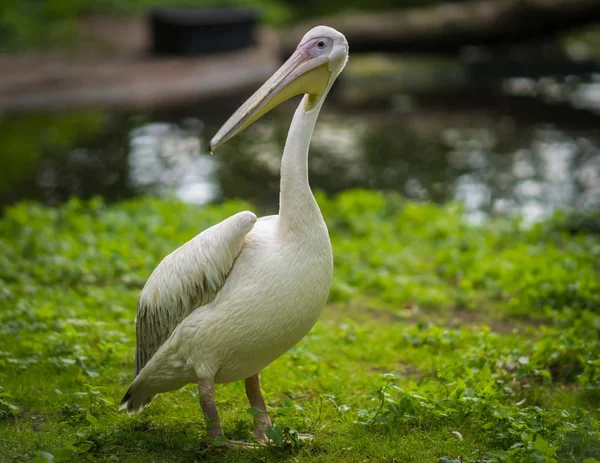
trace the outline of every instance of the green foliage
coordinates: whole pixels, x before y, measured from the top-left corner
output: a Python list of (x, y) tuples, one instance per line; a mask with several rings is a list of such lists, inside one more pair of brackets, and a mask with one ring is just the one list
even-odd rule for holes
[(596, 238), (585, 234), (573, 236), (542, 225), (529, 230), (522, 229), (518, 222), (496, 221), (477, 228), (462, 222), (460, 206), (452, 205), (442, 208), (432, 205), (411, 203), (392, 195), (386, 196), (368, 191), (355, 191), (341, 195), (333, 202), (321, 197), (321, 206), (330, 226), (336, 232), (332, 237), (336, 251), (336, 278), (332, 293), (332, 301), (347, 302), (356, 296), (367, 297), (369, 305), (398, 307), (398, 301), (411, 302), (419, 306), (452, 306), (474, 308), (484, 299), (517, 313), (530, 314), (568, 308), (600, 311), (600, 281), (597, 277), (600, 266), (600, 247)]
[[(561, 336), (561, 329), (545, 328), (539, 340), (517, 344), (507, 344), (506, 339), (485, 329), (478, 332), (440, 330), (437, 326), (426, 327), (418, 325), (404, 330), (404, 338), (411, 344), (434, 343), (438, 352), (434, 371), (415, 382), (411, 381), (398, 385), (403, 378), (387, 373), (387, 381), (370, 396), (376, 405), (372, 408), (358, 410), (359, 423), (370, 426), (402, 421), (418, 425), (454, 427), (461, 430), (473, 422), (481, 425), (480, 438), (487, 442), (491, 450), (483, 456), (491, 461), (555, 461), (559, 455), (581, 457), (580, 453), (592, 455), (600, 446), (598, 428), (584, 409), (576, 408), (571, 410), (547, 408), (547, 400), (539, 395), (544, 386), (566, 384), (576, 379), (583, 385), (589, 384), (583, 370), (597, 375), (597, 367), (593, 365), (600, 347), (600, 330), (588, 330), (587, 320), (577, 320), (570, 331), (593, 336), (593, 340), (588, 339), (585, 346), (592, 351), (587, 353), (578, 376), (555, 377), (555, 352), (569, 352), (567, 357), (576, 359), (569, 337)], [(592, 316), (591, 322), (600, 323), (600, 317)], [(456, 431), (460, 439), (463, 433)], [(452, 342), (438, 342), (444, 339)]]
[(49, 0), (41, 2), (33, 0), (5, 0), (0, 5), (0, 52), (9, 49), (18, 49), (68, 43), (77, 35), (77, 18), (85, 4), (86, 0), (67, 0), (63, 2), (59, 0)]
[(0, 387), (0, 422), (9, 418), (13, 418), (19, 415), (19, 408), (8, 401), (12, 396), (8, 393), (2, 392)]
[[(307, 338), (263, 372), (263, 384), (274, 425), (268, 432), (273, 444), (261, 449), (223, 450), (221, 444), (203, 442), (204, 427), (193, 386), (159, 396), (143, 414), (131, 417), (117, 412), (116, 405), (132, 377), (136, 299), (146, 278), (162, 257), (205, 228), (251, 205), (238, 201), (199, 207), (167, 199), (143, 198), (115, 204), (74, 199), (55, 209), (24, 201), (4, 211), (0, 231), (0, 461), (336, 461), (591, 462), (600, 454), (600, 300), (600, 237), (583, 229), (574, 234), (565, 228), (561, 219), (529, 229), (505, 219), (476, 228), (462, 222), (460, 207), (412, 203), (397, 196), (365, 191), (350, 191), (333, 198), (317, 196), (331, 233), (335, 259), (334, 284), (324, 316)], [(249, 440), (253, 410), (248, 408), (241, 383), (220, 386), (216, 394), (227, 438)], [(299, 433), (314, 433), (314, 441), (300, 441)]]

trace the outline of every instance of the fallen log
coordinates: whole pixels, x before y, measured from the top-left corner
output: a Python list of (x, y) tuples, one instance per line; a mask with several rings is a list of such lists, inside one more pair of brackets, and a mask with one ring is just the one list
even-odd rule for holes
[(281, 32), (282, 53), (287, 56), (294, 49), (299, 38), (312, 27), (319, 24), (329, 25), (343, 32), (348, 39), (352, 51), (377, 51), (455, 53), (466, 45), (489, 45), (508, 44), (530, 39), (554, 35), (559, 32), (600, 21), (600, 0), (476, 0), (410, 9), (373, 12), (355, 12), (313, 19), (293, 26)]

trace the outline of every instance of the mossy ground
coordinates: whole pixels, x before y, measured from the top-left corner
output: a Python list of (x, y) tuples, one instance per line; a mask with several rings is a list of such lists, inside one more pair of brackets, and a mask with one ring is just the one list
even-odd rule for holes
[[(507, 218), (474, 228), (461, 221), (459, 207), (411, 203), (390, 195), (355, 190), (331, 199), (318, 197), (332, 237), (336, 266), (330, 301), (315, 329), (297, 346), (263, 371), (262, 384), (275, 426), (271, 431), (274, 444), (266, 448), (224, 450), (203, 440), (205, 430), (194, 386), (159, 396), (145, 413), (131, 417), (117, 411), (117, 404), (132, 377), (136, 297), (151, 270), (164, 255), (206, 227), (250, 205), (234, 201), (215, 206), (196, 207), (169, 200), (139, 199), (114, 205), (74, 200), (56, 209), (25, 202), (6, 210), (0, 222), (0, 461), (238, 461), (554, 462), (593, 462), (600, 454), (600, 237), (584, 230), (572, 235), (560, 219), (526, 230)], [(248, 439), (252, 421), (241, 382), (217, 387), (217, 401), (228, 439)], [(298, 442), (295, 432), (314, 434), (315, 440)]]

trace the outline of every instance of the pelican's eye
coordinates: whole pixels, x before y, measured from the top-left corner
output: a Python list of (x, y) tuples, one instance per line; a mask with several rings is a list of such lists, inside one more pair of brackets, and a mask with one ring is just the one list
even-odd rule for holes
[(298, 46), (313, 57), (322, 56), (332, 49), (333, 45), (333, 41), (326, 37), (321, 37), (317, 38), (310, 39)]

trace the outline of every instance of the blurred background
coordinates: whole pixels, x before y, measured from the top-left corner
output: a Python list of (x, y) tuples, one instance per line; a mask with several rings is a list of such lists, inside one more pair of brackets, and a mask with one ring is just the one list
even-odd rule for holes
[(476, 224), (495, 214), (521, 214), (529, 224), (547, 218), (557, 209), (587, 213), (600, 210), (600, 2), (594, 0), (334, 0), (327, 1), (257, 0), (222, 2), (199, 0), (3, 0), (0, 4), (0, 207), (28, 198), (55, 205), (71, 197), (101, 196), (110, 202), (141, 194), (175, 195), (185, 201), (200, 204), (238, 196), (270, 209), (277, 207), (280, 157), (296, 100), (282, 106), (210, 157), (206, 143), (233, 110), (269, 77), (312, 25), (327, 24), (346, 34), (352, 58), (328, 99), (313, 138), (310, 165), (312, 187), (331, 193), (357, 187), (397, 191), (412, 199), (439, 202), (464, 201), (466, 219)]

